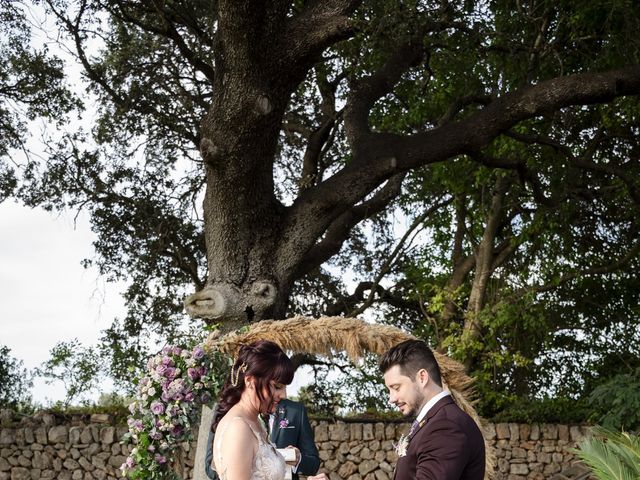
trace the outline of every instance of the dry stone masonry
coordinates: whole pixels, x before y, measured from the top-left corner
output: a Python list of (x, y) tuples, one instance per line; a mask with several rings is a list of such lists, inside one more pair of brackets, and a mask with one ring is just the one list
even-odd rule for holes
[[(118, 442), (126, 431), (126, 427), (114, 424), (110, 415), (101, 414), (61, 418), (43, 412), (0, 428), (0, 480), (26, 480), (49, 479), (74, 480), (115, 480), (121, 478), (119, 468), (125, 459), (129, 449)], [(571, 450), (586, 433), (586, 426), (505, 424), (487, 424), (485, 434), (496, 450), (496, 480), (543, 479), (559, 480), (585, 478), (586, 469), (576, 461)], [(321, 469), (329, 473), (331, 480), (389, 480), (393, 478), (393, 467), (397, 459), (393, 444), (409, 429), (406, 423), (312, 421), (322, 463)], [(196, 445), (182, 444), (183, 451), (176, 471), (185, 479), (190, 477)]]

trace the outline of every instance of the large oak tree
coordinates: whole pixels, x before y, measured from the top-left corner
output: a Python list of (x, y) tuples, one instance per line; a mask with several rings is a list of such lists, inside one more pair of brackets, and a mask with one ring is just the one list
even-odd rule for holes
[[(524, 2), (368, 1), (47, 0), (43, 2), (82, 68), (100, 112), (90, 132), (94, 147), (75, 136), (62, 144), (20, 192), (27, 203), (86, 208), (91, 212), (99, 264), (106, 275), (129, 278), (129, 316), (109, 333), (115, 345), (149, 319), (170, 332), (185, 293), (188, 314), (232, 327), (266, 318), (283, 318), (298, 307), (318, 313), (356, 314), (375, 304), (387, 304), (414, 318), (409, 323), (446, 350), (464, 347), (462, 357), (471, 370), (484, 360), (483, 345), (498, 349), (530, 340), (537, 327), (512, 321), (508, 333), (486, 319), (520, 314), (505, 305), (545, 305), (539, 301), (582, 279), (638, 269), (638, 96), (640, 89), (639, 8), (631, 2), (566, 2), (533, 0)], [(349, 291), (337, 276), (351, 270), (363, 281)], [(413, 235), (427, 225), (421, 251), (406, 252)], [(389, 212), (401, 213), (409, 226), (396, 236)], [(549, 328), (560, 330), (582, 328), (588, 314)], [(393, 287), (383, 281), (389, 276), (399, 282)], [(482, 337), (503, 341), (498, 347)], [(451, 333), (463, 341), (453, 346)], [(311, 309), (311, 300), (324, 308)]]

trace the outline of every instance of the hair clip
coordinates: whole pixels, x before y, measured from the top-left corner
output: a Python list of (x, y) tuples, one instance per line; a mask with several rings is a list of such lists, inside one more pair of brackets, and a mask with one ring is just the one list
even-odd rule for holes
[(231, 373), (231, 382), (232, 386), (237, 387), (239, 379), (240, 374), (241, 372), (245, 372), (247, 368), (246, 362), (242, 362), (244, 363), (235, 371), (235, 381), (234, 378), (234, 366), (232, 366)]

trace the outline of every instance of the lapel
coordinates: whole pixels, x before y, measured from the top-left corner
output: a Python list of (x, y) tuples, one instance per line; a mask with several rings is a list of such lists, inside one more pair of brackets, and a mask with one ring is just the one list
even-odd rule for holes
[(439, 400), (436, 404), (431, 407), (427, 413), (424, 419), (420, 421), (418, 426), (409, 438), (409, 441), (420, 431), (422, 427), (428, 423), (430, 419), (434, 417), (443, 407), (454, 402), (451, 395), (447, 395)]
[(280, 421), (287, 417), (287, 413), (286, 402), (282, 401), (278, 405), (275, 412), (273, 425), (270, 434), (271, 441), (276, 444), (281, 430), (279, 427)]

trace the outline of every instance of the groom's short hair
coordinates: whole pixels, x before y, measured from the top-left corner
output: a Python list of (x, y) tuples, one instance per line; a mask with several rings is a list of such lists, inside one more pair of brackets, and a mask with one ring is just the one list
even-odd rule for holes
[(399, 365), (402, 374), (414, 380), (416, 375), (419, 370), (424, 369), (428, 372), (429, 376), (438, 386), (442, 387), (440, 368), (431, 349), (423, 340), (407, 340), (396, 345), (390, 349), (380, 358), (379, 367), (383, 374), (395, 365)]

